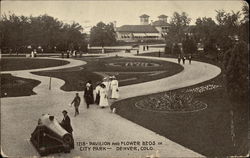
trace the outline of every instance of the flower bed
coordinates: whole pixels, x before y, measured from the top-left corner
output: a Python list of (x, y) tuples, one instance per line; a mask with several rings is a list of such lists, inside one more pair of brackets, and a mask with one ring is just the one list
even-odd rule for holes
[(107, 65), (114, 66), (120, 66), (125, 67), (123, 66), (130, 67), (157, 67), (161, 65), (157, 63), (142, 62), (117, 62), (115, 63), (110, 63)]
[(153, 97), (149, 97), (145, 99), (139, 101), (135, 103), (135, 106), (140, 109), (151, 111), (160, 112), (193, 112), (205, 109), (207, 106), (208, 105), (194, 98), (194, 97), (192, 93), (180, 93), (182, 92), (176, 93), (171, 92), (167, 92)]
[(188, 89), (184, 92), (198, 93), (202, 93), (206, 91), (211, 90), (222, 87), (221, 85), (207, 84), (209, 85), (205, 85), (198, 87), (190, 89)]

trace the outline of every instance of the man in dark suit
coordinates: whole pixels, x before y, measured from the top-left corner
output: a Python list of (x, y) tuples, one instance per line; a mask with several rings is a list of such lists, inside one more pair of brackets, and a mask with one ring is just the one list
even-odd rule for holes
[(70, 103), (73, 104), (74, 104), (75, 110), (75, 116), (79, 115), (79, 108), (78, 110), (81, 100), (79, 96), (79, 93), (76, 93), (76, 95), (72, 102)]
[(72, 135), (73, 130), (70, 122), (70, 118), (67, 114), (67, 111), (65, 110), (62, 111), (64, 117), (60, 124), (66, 131)]

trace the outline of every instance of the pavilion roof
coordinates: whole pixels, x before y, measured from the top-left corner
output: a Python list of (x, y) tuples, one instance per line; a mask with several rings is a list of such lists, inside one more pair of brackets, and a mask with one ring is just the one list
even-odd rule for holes
[(122, 26), (117, 28), (117, 31), (120, 32), (124, 32), (139, 33), (158, 33), (157, 29), (154, 27), (150, 25), (124, 25)]

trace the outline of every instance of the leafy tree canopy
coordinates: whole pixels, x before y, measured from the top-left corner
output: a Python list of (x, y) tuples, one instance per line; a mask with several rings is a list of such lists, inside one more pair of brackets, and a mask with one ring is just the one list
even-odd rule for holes
[(99, 22), (96, 26), (92, 27), (90, 33), (90, 45), (93, 46), (108, 46), (112, 45), (116, 43), (116, 39), (115, 37), (116, 35), (113, 24), (112, 23), (108, 24), (102, 23), (104, 22)]
[(22, 48), (27, 48), (27, 46), (31, 45), (33, 49), (37, 49), (40, 45), (45, 51), (50, 51), (54, 49), (61, 50), (65, 50), (70, 49), (70, 45), (73, 45), (78, 48), (85, 43), (86, 43), (85, 38), (85, 34), (82, 33), (83, 28), (79, 24), (74, 22), (71, 24), (67, 24), (62, 22), (55, 18), (45, 14), (40, 16), (34, 17), (33, 16), (27, 17), (23, 16), (19, 16), (12, 14), (8, 16), (4, 14), (0, 23), (1, 44), (1, 48), (10, 48), (14, 50), (19, 50)]

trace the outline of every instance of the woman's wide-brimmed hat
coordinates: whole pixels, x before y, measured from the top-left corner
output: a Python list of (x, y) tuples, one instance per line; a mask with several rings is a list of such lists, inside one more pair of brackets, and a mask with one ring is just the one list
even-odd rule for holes
[(69, 113), (65, 110), (63, 110), (62, 113), (67, 113), (65, 114)]
[(89, 83), (87, 83), (86, 86), (89, 87), (92, 85)]
[(103, 81), (105, 81), (109, 80), (109, 77), (105, 77), (104, 76)]

